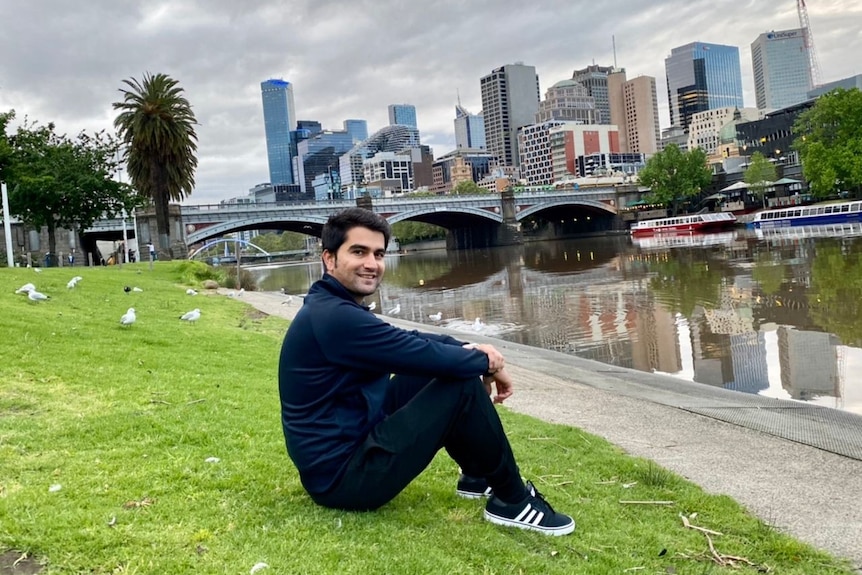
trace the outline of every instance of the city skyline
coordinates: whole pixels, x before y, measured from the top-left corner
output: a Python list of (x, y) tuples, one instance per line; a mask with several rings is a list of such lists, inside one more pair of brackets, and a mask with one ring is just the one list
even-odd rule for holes
[[(496, 68), (517, 62), (536, 67), (542, 95), (553, 84), (594, 63), (601, 66), (615, 65), (612, 37), (616, 37), (616, 66), (625, 68), (630, 79), (643, 75), (656, 77), (661, 128), (669, 125), (663, 61), (674, 47), (696, 40), (739, 47), (745, 106), (755, 106), (750, 44), (763, 32), (798, 28), (795, 2), (751, 3), (730, 7), (702, 1), (663, 0), (655, 2), (613, 0), (606, 6), (577, 6), (550, 0), (525, 8), (514, 2), (480, 2), (469, 7), (448, 1), (396, 11), (385, 1), (370, 7), (336, 2), (249, 2), (240, 9), (227, 2), (214, 1), (203, 8), (190, 1), (158, 5), (98, 0), (72, 10), (64, 3), (48, 1), (0, 8), (0, 16), (7, 25), (0, 37), (0, 50), (8, 55), (0, 65), (0, 108), (41, 123), (55, 122), (59, 130), (73, 135), (80, 130), (111, 130), (122, 79), (159, 71), (173, 76), (185, 90), (198, 119), (199, 157), (195, 191), (186, 203), (211, 203), (239, 195), (269, 179), (259, 83), (268, 78), (281, 78), (293, 84), (297, 119), (320, 121), (324, 129), (339, 130), (345, 118), (364, 118), (371, 133), (388, 124), (387, 105), (394, 102), (411, 102), (421, 120), (422, 139), (438, 157), (455, 149), (452, 111), (460, 93), (461, 105), (477, 114), (482, 110), (479, 79)], [(847, 54), (862, 52), (862, 6), (847, 0), (811, 0), (808, 9), (824, 83), (862, 72)], [(490, 34), (484, 22), (490, 10), (507, 34)], [(573, 27), (579, 30), (577, 41), (565, 50), (558, 49), (562, 38), (570, 39)], [(399, 37), (393, 38), (387, 25), (396, 13)], [(376, 42), (374, 37), (385, 32), (386, 42)], [(318, 19), (327, 26), (307, 26)]]

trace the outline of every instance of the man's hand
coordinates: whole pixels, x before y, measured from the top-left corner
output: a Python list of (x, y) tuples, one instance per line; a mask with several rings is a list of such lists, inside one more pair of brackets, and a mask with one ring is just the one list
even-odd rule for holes
[(489, 364), (488, 371), (490, 374), (494, 374), (499, 370), (503, 369), (505, 362), (503, 355), (493, 346), (489, 344), (480, 344), (468, 343), (463, 346), (464, 348), (471, 349), (475, 349), (481, 351), (487, 355)]
[(513, 387), (511, 377), (505, 369), (501, 368), (495, 374), (488, 376), (483, 376), (483, 382), (489, 395), (491, 394), (491, 383), (494, 382), (496, 389), (496, 395), (493, 396), (493, 404), (502, 403), (513, 394)]

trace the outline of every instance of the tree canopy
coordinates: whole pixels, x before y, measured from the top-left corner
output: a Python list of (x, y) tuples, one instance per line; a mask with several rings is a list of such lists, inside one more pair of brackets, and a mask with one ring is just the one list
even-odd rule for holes
[(749, 185), (749, 189), (753, 194), (761, 199), (765, 208), (766, 206), (766, 191), (776, 179), (777, 169), (761, 152), (755, 152), (751, 157), (749, 165), (746, 169), (743, 176), (744, 181)]
[(486, 194), (491, 193), (486, 189), (481, 187), (475, 182), (471, 180), (465, 180), (457, 183), (452, 189), (452, 193), (458, 195), (467, 195)]
[[(120, 111), (114, 123), (125, 146), (124, 153), (128, 163), (128, 173), (132, 183), (139, 193), (152, 200), (155, 209), (160, 250), (168, 250), (171, 244), (169, 218), (169, 205), (171, 201), (180, 201), (192, 193), (194, 186), (194, 175), (197, 164), (197, 137), (194, 127), (197, 123), (190, 103), (183, 95), (183, 90), (175, 80), (164, 74), (153, 74), (145, 73), (141, 82), (133, 78), (122, 81), (128, 88), (120, 88), (124, 100), (113, 103), (113, 108)], [(170, 252), (163, 252), (166, 257)]]
[[(74, 138), (56, 132), (54, 124), (40, 125), (26, 120), (11, 136), (3, 132), (8, 147), (2, 164), (3, 176), (8, 182), (10, 213), (36, 229), (47, 227), (49, 239), (49, 252), (56, 253), (55, 231), (59, 228), (85, 229), (104, 216), (112, 217), (135, 207), (137, 199), (131, 188), (112, 179), (117, 167), (118, 141), (102, 131), (92, 135), (82, 132)], [(14, 111), (4, 115), (0, 122), (5, 128), (14, 116)]]
[(856, 88), (849, 90), (837, 89), (818, 98), (812, 108), (800, 114), (794, 126), (794, 133), (798, 134), (793, 147), (799, 151), (804, 177), (809, 183), (811, 193), (816, 197), (826, 197), (845, 190), (854, 192), (858, 198), (862, 193), (862, 91)]
[(672, 210), (672, 214), (677, 214), (682, 203), (686, 198), (697, 195), (703, 187), (711, 183), (711, 173), (707, 165), (706, 155), (699, 147), (683, 153), (676, 144), (671, 144), (663, 150), (653, 155), (638, 175), (641, 184), (650, 188), (655, 202), (670, 205)]

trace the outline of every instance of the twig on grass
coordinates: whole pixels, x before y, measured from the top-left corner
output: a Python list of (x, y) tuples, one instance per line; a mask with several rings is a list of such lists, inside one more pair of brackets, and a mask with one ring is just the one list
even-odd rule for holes
[(679, 515), (685, 527), (691, 529), (699, 531), (704, 533), (718, 536), (723, 535), (721, 532), (714, 531), (709, 529), (697, 526), (690, 523), (688, 518), (684, 514), (680, 513)]
[(619, 504), (631, 504), (654, 505), (672, 505), (676, 503), (673, 501), (648, 501), (626, 500), (619, 500)]

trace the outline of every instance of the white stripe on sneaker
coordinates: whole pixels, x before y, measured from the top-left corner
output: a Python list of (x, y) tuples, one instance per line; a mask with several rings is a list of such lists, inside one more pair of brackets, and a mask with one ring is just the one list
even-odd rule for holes
[(529, 513), (532, 508), (531, 504), (528, 503), (525, 507), (521, 512), (521, 513), (514, 518), (514, 521), (519, 522), (524, 521), (524, 517)]

